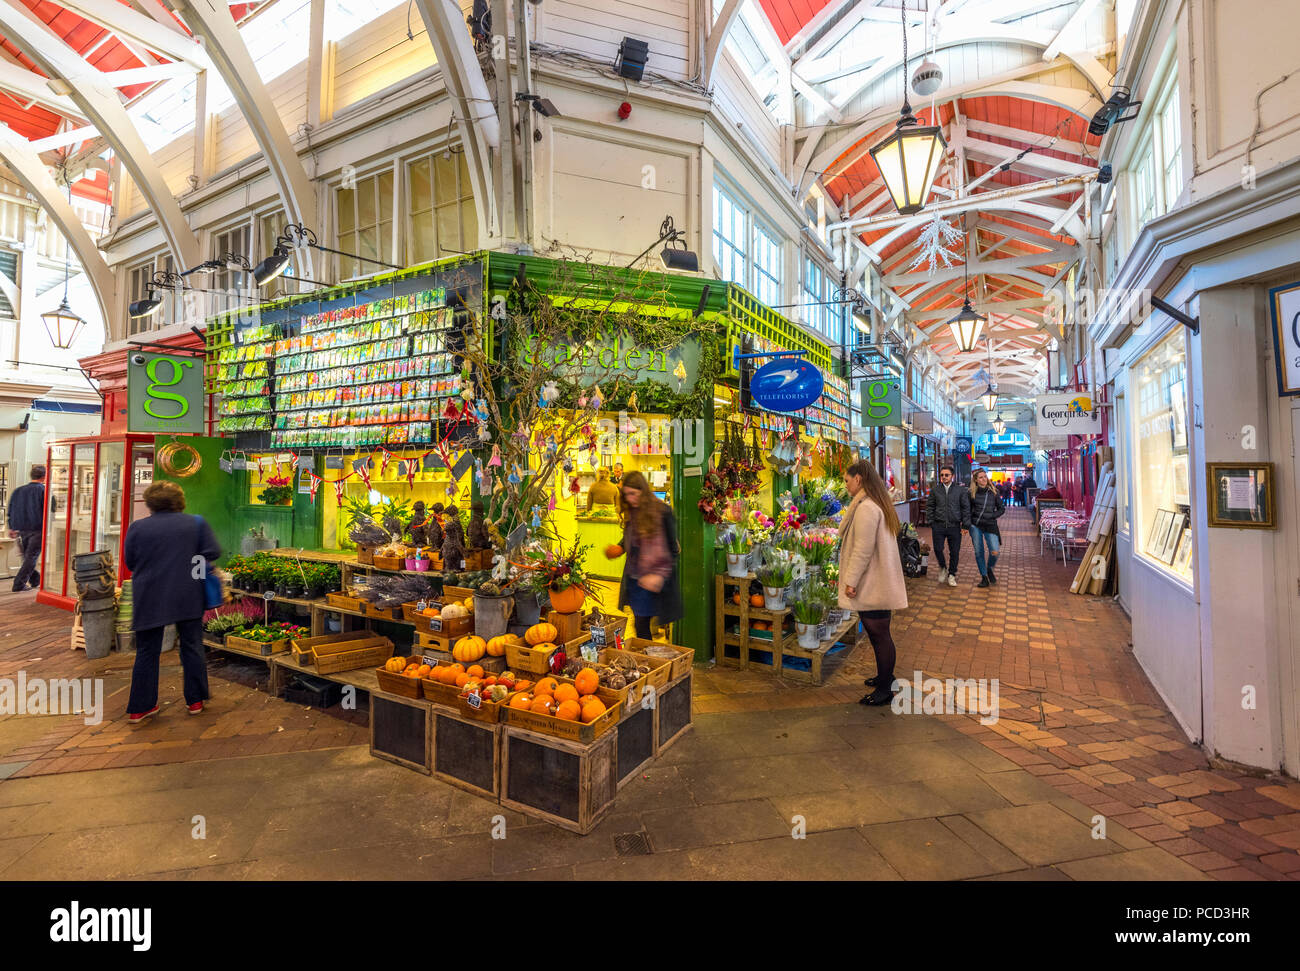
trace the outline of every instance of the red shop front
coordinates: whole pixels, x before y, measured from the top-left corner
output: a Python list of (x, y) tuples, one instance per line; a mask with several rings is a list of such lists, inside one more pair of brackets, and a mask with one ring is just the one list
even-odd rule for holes
[[(52, 442), (47, 451), (46, 507), (37, 602), (72, 610), (78, 600), (73, 567), (75, 555), (100, 550), (110, 550), (119, 581), (130, 577), (123, 563), (123, 543), (128, 526), (137, 518), (148, 514), (142, 498), (144, 489), (154, 480), (155, 435), (127, 432), (127, 368), (130, 349), (121, 349), (81, 360), (88, 376), (98, 381), (104, 400), (100, 435)], [(188, 332), (163, 346), (149, 346), (153, 350), (203, 349), (198, 336)]]

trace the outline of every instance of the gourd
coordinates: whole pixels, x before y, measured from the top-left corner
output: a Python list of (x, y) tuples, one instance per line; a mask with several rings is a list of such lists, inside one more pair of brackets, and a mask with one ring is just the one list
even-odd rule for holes
[(463, 663), (473, 663), (482, 658), (486, 652), (486, 644), (484, 640), (476, 635), (468, 635), (459, 639), (453, 648), (453, 658), (457, 661)]
[(525, 634), (525, 638), (528, 644), (536, 646), (546, 642), (553, 642), (558, 635), (558, 630), (554, 625), (547, 623), (539, 623), (529, 628)]
[(394, 657), (387, 660), (384, 667), (387, 672), (394, 673), (400, 673), (407, 667), (407, 660), (402, 657)]
[(518, 638), (513, 635), (502, 635), (491, 638), (487, 643), (486, 652), (489, 656), (498, 657), (505, 655), (509, 646), (518, 644)]
[(441, 616), (445, 619), (450, 619), (465, 618), (469, 616), (469, 610), (464, 606), (457, 603), (451, 603), (442, 608)]

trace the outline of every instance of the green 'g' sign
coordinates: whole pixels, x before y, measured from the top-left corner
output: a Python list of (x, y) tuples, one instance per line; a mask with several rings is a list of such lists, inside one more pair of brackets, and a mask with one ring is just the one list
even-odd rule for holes
[(902, 424), (902, 395), (900, 382), (895, 379), (878, 378), (865, 380), (861, 387), (861, 412), (860, 425), (866, 427), (894, 426)]
[(128, 432), (163, 434), (203, 433), (204, 397), (202, 363), (200, 358), (138, 352), (130, 352), (128, 358)]

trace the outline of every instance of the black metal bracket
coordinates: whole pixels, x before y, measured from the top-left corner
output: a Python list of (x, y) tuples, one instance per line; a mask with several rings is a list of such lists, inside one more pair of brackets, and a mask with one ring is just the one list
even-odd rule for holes
[(1152, 296), (1151, 303), (1154, 308), (1166, 314), (1190, 329), (1194, 335), (1199, 335), (1200, 329), (1199, 317), (1192, 317), (1158, 297)]

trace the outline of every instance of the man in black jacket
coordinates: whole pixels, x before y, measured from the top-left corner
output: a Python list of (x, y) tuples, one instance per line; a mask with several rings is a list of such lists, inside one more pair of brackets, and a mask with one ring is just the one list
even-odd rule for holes
[(31, 587), (39, 587), (40, 575), (36, 570), (37, 560), (41, 551), (45, 495), (44, 481), (46, 474), (45, 466), (37, 465), (30, 470), (31, 481), (13, 492), (10, 498), (7, 513), (11, 537), (17, 538), (22, 558), (21, 566), (14, 580), (13, 591), (19, 592)]
[[(927, 501), (927, 519), (931, 527), (932, 541), (940, 572), (937, 582), (955, 587), (962, 533), (963, 529), (970, 525), (970, 493), (956, 482), (954, 468), (945, 464), (939, 471), (939, 481), (932, 486)], [(948, 543), (950, 563), (945, 559), (944, 542)]]

